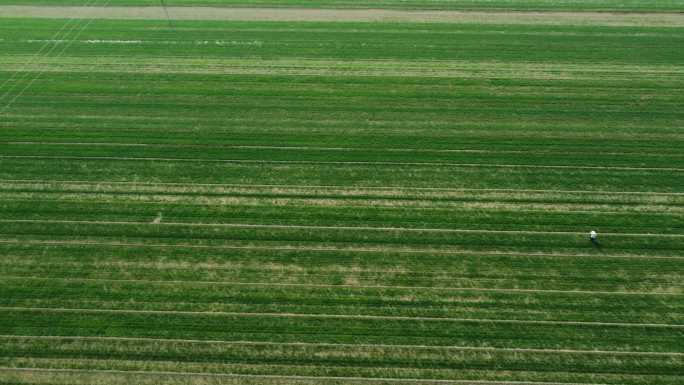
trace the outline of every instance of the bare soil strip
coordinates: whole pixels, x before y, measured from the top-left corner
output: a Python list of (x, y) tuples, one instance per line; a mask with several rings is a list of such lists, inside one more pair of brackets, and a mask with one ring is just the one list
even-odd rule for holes
[(41, 336), (19, 335), (0, 335), (0, 339), (31, 339), (54, 340), (113, 341), (129, 341), (175, 343), (212, 344), (257, 346), (306, 346), (329, 347), (384, 348), (441, 350), (466, 351), (534, 353), (549, 354), (584, 354), (607, 355), (636, 356), (684, 356), (684, 353), (676, 352), (649, 352), (627, 351), (587, 350), (559, 349), (506, 348), (462, 346), (444, 346), (389, 344), (361, 344), (327, 343), (287, 342), (245, 341), (205, 340), (185, 339), (165, 339), (141, 337), (113, 337), (91, 336)]
[(309, 288), (374, 289), (411, 290), (446, 291), (464, 291), (487, 292), (518, 293), (543, 293), (589, 295), (625, 295), (648, 296), (678, 296), (682, 294), (670, 292), (617, 291), (562, 290), (546, 289), (508, 289), (465, 287), (408, 286), (384, 285), (319, 284), (254, 282), (208, 281), (157, 280), (139, 279), (119, 279), (85, 278), (9, 276), (2, 275), (0, 278), (5, 279), (34, 280), (52, 280), (66, 282), (91, 282), (114, 283), (141, 283), (162, 285), (166, 284), (177, 285), (210, 285), (233, 286), (282, 287)]
[(327, 314), (287, 313), (269, 313), (206, 311), (153, 310), (111, 309), (60, 308), (26, 307), (0, 307), (0, 311), (23, 311), (38, 312), (100, 314), (143, 314), (166, 315), (211, 316), (258, 317), (283, 318), (343, 319), (348, 320), (371, 320), (406, 321), (453, 322), (482, 323), (511, 324), (551, 325), (596, 326), (621, 327), (656, 328), (684, 329), (684, 324), (637, 323), (617, 322), (573, 321), (555, 321), (533, 320), (473, 318), (427, 317), (391, 316), (361, 315)]
[[(173, 20), (217, 20), (240, 21), (304, 21), (353, 22), (428, 22), (451, 23), (503, 24), (582, 25), (633, 26), (684, 26), (684, 14), (676, 13), (641, 13), (579, 12), (509, 12), (493, 11), (489, 12), (475, 11), (410, 11), (379, 9), (362, 9), (250, 8), (200, 7), (167, 7), (168, 15)], [(166, 20), (167, 14), (163, 7), (116, 7), (32, 6), (0, 6), (0, 17), (25, 18), (60, 18), (131, 19)]]
[[(502, 381), (463, 380), (411, 379), (389, 378), (376, 377), (372, 378), (368, 377), (352, 377), (314, 376), (303, 376), (240, 374), (218, 373), (179, 372), (161, 371), (135, 371), (111, 370), (67, 369), (20, 368), (6, 367), (0, 367), (0, 372), (57, 373), (86, 374), (111, 374), (134, 375), (145, 375), (158, 377), (167, 376), (199, 377), (218, 378), (233, 378), (272, 379), (293, 380), (349, 381), (350, 383), (367, 382), (371, 383), (376, 382), (417, 383), (426, 385), (435, 384), (471, 384), (482, 385), (573, 385), (575, 384), (552, 382)], [(603, 384), (582, 383), (582, 385), (607, 385)]]
[[(352, 231), (382, 231), (415, 232), (456, 233), (491, 234), (534, 234), (557, 235), (585, 235), (585, 232), (538, 231), (524, 230), (500, 230), (466, 229), (426, 228), (388, 227), (358, 226), (325, 226), (303, 225), (261, 224), (229, 223), (169, 222), (158, 223), (148, 222), (120, 221), (94, 221), (72, 220), (10, 219), (0, 219), (0, 223), (35, 223), (68, 224), (103, 225), (131, 225), (189, 227), (217, 227), (240, 228), (285, 229), (335, 230)], [(617, 233), (603, 232), (604, 235), (612, 235), (636, 237), (684, 238), (684, 234), (627, 233)]]

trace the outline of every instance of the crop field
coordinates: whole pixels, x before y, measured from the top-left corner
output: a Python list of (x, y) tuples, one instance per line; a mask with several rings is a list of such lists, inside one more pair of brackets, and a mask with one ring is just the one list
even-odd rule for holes
[[(118, 6), (116, 19), (76, 17), (58, 6), (35, 18), (16, 6), (54, 6), (50, 1), (0, 0), (0, 384), (144, 384), (278, 384), (681, 385), (684, 381), (684, 15), (684, 1), (541, 0), (363, 1), (166, 1), (183, 19), (141, 18), (131, 6), (159, 5), (149, 0), (92, 0), (86, 6)], [(433, 11), (478, 10), (449, 20), (408, 13), (403, 21), (366, 21), (353, 10), (340, 10), (340, 21), (330, 21), (314, 8), (279, 14), (284, 20), (258, 20), (264, 8), (242, 8), (242, 16), (218, 20), (190, 5), (272, 7), (382, 8), (396, 13), (419, 8)], [(598, 230), (600, 247), (589, 242), (588, 231)]]

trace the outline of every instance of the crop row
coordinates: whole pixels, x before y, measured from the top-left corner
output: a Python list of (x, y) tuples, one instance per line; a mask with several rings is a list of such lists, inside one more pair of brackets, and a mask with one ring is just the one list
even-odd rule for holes
[[(350, 368), (367, 377), (445, 379), (478, 379), (517, 381), (566, 381), (570, 380), (600, 383), (643, 384), (659, 383), (670, 384), (681, 378), (679, 372), (684, 364), (681, 356), (625, 355), (618, 353), (506, 351), (432, 347), (414, 347), (280, 344), (195, 342), (112, 339), (28, 338), (2, 338), (3, 346), (0, 350), (0, 362), (7, 366), (14, 364), (41, 367), (50, 367), (56, 364), (74, 368), (120, 369), (131, 370), (137, 369), (221, 373), (228, 370), (234, 373), (252, 374), (348, 376)], [(30, 356), (35, 358), (22, 360), (21, 356)]]
[[(523, 252), (540, 251), (591, 252), (596, 247), (589, 243), (584, 233), (532, 231), (502, 231), (446, 229), (416, 229), (298, 225), (207, 224), (177, 223), (123, 222), (41, 220), (31, 221), (5, 220), (0, 233), (5, 237), (20, 236), (53, 237), (52, 239), (75, 239), (93, 237), (113, 239), (168, 240), (172, 242), (215, 241), (281, 242), (314, 244), (385, 245), (463, 247), (471, 250), (490, 251), (516, 251)], [(635, 234), (611, 234), (602, 237), (607, 248), (616, 253), (651, 256), (673, 256), (684, 247), (684, 236), (667, 234), (646, 236)]]
[(678, 296), (673, 295), (548, 292), (502, 292), (451, 289), (447, 290), (427, 290), (416, 288), (384, 288), (333, 286), (316, 287), (312, 286), (244, 285), (227, 283), (168, 282), (62, 279), (33, 279), (4, 277), (0, 283), (0, 291), (5, 295), (0, 301), (0, 306), (10, 307), (65, 308), (171, 311), (321, 314), (457, 318), (574, 321), (684, 324), (684, 305)]
[(684, 228), (681, 209), (675, 208), (669, 213), (657, 212), (637, 213), (638, 208), (625, 212), (604, 211), (594, 205), (570, 209), (557, 207), (547, 211), (540, 205), (534, 210), (525, 210), (523, 205), (454, 204), (448, 208), (417, 207), (415, 202), (380, 202), (380, 207), (361, 205), (369, 201), (328, 201), (323, 199), (249, 198), (227, 197), (208, 199), (192, 204), (167, 201), (174, 200), (175, 196), (152, 198), (153, 202), (123, 201), (120, 196), (98, 196), (95, 202), (77, 201), (79, 195), (67, 197), (70, 201), (29, 199), (14, 200), (0, 199), (0, 211), (3, 220), (47, 220), (134, 222), (151, 222), (155, 219), (169, 223), (207, 224), (290, 225), (431, 229), (496, 230), (558, 232), (589, 232), (590, 228), (604, 233), (659, 234), (680, 234)]
[(417, 207), (436, 208), (448, 206), (440, 203), (452, 203), (477, 202), (493, 205), (497, 203), (520, 205), (522, 209), (533, 208), (524, 204), (549, 204), (548, 210), (555, 204), (560, 207), (583, 204), (599, 209), (610, 207), (610, 211), (629, 211), (631, 207), (641, 212), (652, 206), (661, 211), (675, 210), (684, 204), (684, 196), (680, 193), (623, 192), (523, 189), (470, 189), (379, 187), (300, 185), (238, 185), (224, 184), (131, 182), (34, 180), (0, 180), (0, 190), (7, 198), (64, 201), (77, 200), (87, 202), (107, 201), (112, 203), (159, 202), (171, 202), (181, 204), (192, 204), (211, 203), (213, 199), (225, 198), (268, 199), (317, 200), (330, 202), (339, 201), (344, 205), (365, 206), (381, 205), (384, 200), (391, 206), (391, 201), (411, 206), (409, 202), (415, 202)]
[(211, 161), (221, 160), (228, 161), (255, 161), (267, 159), (271, 162), (354, 163), (399, 164), (408, 163), (418, 165), (459, 165), (463, 164), (502, 165), (584, 166), (598, 164), (602, 167), (630, 167), (653, 168), (654, 172), (680, 165), (684, 166), (684, 156), (677, 154), (605, 154), (599, 157), (589, 153), (564, 153), (504, 151), (483, 151), (445, 152), (439, 153), (381, 150), (370, 151), (366, 150), (310, 149), (295, 148), (290, 149), (262, 147), (258, 148), (216, 148), (201, 146), (178, 147), (172, 145), (142, 146), (138, 144), (112, 146), (86, 142), (79, 145), (67, 145), (56, 143), (25, 143), (0, 144), (0, 152), (6, 156), (65, 157), (97, 157), (167, 159), (187, 159)]
[(172, 160), (94, 159), (76, 157), (69, 159), (45, 157), (40, 158), (0, 157), (0, 179), (109, 181), (126, 181), (200, 183), (252, 184), (325, 185), (366, 187), (383, 186), (410, 187), (468, 188), (536, 189), (586, 190), (611, 191), (682, 192), (683, 186), (682, 172), (666, 170), (655, 172), (651, 170), (540, 168), (532, 166), (528, 167), (401, 165), (359, 164), (312, 164), (257, 162), (201, 162)]
[(572, 323), (537, 323), (533, 321), (501, 321), (410, 318), (398, 319), (385, 317), (337, 316), (280, 314), (226, 313), (141, 312), (128, 310), (108, 310), (17, 308), (0, 308), (0, 333), (11, 335), (33, 335), (174, 338), (231, 341), (252, 341), (426, 345), (519, 348), (601, 350), (623, 350), (645, 352), (683, 352), (684, 329), (679, 326)]
[(557, 252), (551, 254), (466, 252), (462, 250), (447, 252), (432, 249), (382, 248), (345, 248), (338, 246), (255, 243), (203, 244), (156, 243), (91, 241), (80, 242), (18, 238), (16, 242), (3, 239), (0, 248), (4, 256), (0, 264), (0, 271), (3, 276), (17, 276), (77, 279), (136, 280), (156, 282), (165, 281), (181, 281), (271, 284), (315, 285), (398, 286), (442, 289), (446, 288), (562, 290), (650, 292), (678, 294), (682, 291), (683, 264), (677, 259), (660, 259), (633, 257), (620, 258), (606, 253), (576, 255)]

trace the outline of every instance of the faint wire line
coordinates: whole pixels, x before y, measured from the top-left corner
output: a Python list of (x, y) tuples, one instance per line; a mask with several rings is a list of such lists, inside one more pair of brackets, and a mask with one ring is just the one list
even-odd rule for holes
[(170, 29), (173, 29), (173, 25), (168, 10), (165, 0), (160, 0), (161, 5), (165, 14), (168, 24)]
[[(19, 83), (29, 76), (29, 72), (25, 70), (31, 65), (41, 56), (49, 56), (58, 45), (55, 40), (66, 38), (74, 29), (80, 23), (81, 19), (76, 18), (76, 16), (72, 16), (67, 22), (63, 24), (61, 28), (53, 35), (51, 39), (47, 40), (28, 62), (24, 63), (23, 67), (13, 73), (11, 77), (3, 82), (0, 86), (0, 90), (15, 79), (17, 75), (23, 72), (20, 79), (1, 96), (0, 97), (0, 101), (4, 99)], [(76, 25), (69, 27), (69, 31), (67, 31), (63, 37), (59, 36), (70, 23), (75, 20), (77, 20)], [(89, 0), (85, 3), (85, 7), (89, 7), (98, 0)], [(43, 54), (43, 50), (52, 43), (55, 43), (48, 51)]]
[[(31, 81), (0, 110), (0, 115), (2, 115), (12, 106), (14, 102), (24, 94), (42, 75), (46, 70), (44, 67)], [(78, 38), (92, 23), (95, 19), (95, 15), (88, 20), (88, 21), (81, 29), (77, 31), (76, 35), (72, 38), (70, 40), (66, 45), (54, 58), (58, 58), (62, 56), (73, 44)], [(97, 7), (105, 7), (109, 4), (110, 0), (106, 0), (105, 3)]]

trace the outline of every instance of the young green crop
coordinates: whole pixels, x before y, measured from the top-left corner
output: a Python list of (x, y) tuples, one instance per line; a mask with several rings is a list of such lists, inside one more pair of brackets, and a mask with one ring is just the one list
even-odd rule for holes
[[(682, 382), (684, 345), (684, 177), (684, 112), (684, 29), (676, 26), (506, 25), (470, 23), (250, 22), (183, 21), (95, 20), (63, 54), (32, 56), (42, 47), (67, 48), (56, 33), (66, 20), (2, 19), (0, 50), (0, 109), (8, 105), (0, 121), (0, 384), (49, 383), (341, 384), (374, 383), (593, 384), (676, 385)], [(424, 7), (465, 8), (673, 10), (679, 2), (549, 1), (481, 1), (420, 2)], [(419, 2), (329, 2), (329, 6), (411, 7)], [(323, 3), (297, 0), (279, 6), (318, 6)], [(588, 241), (589, 230), (599, 231), (599, 246)], [(169, 6), (200, 2), (168, 1)]]

